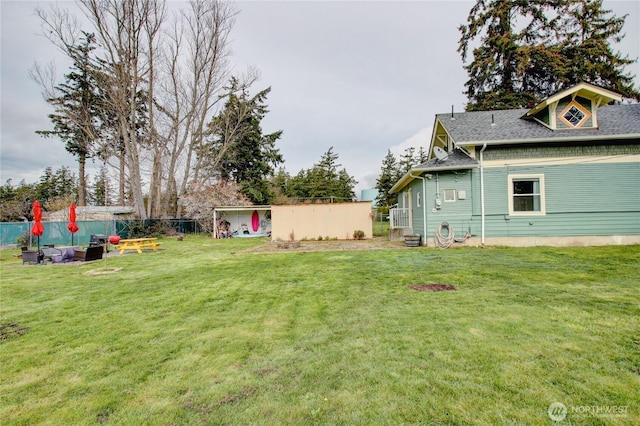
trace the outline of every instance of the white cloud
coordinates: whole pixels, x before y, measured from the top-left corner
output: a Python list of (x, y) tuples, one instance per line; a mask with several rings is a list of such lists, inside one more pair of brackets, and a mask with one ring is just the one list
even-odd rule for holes
[(429, 147), (432, 134), (433, 127), (429, 126), (421, 129), (415, 134), (396, 145), (391, 146), (389, 149), (397, 158), (403, 154), (405, 150), (412, 147), (416, 149), (416, 150), (421, 147), (426, 151)]

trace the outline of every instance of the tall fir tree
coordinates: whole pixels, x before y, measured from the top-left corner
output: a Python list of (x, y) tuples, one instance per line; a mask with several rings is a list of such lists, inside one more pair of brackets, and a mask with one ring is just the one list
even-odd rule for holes
[(602, 0), (574, 0), (567, 3), (563, 12), (560, 26), (561, 30), (560, 50), (567, 65), (562, 68), (565, 72), (558, 79), (561, 85), (568, 86), (584, 81), (600, 86), (621, 94), (626, 98), (640, 100), (640, 92), (634, 86), (634, 76), (625, 71), (625, 67), (638, 61), (614, 51), (611, 43), (620, 43), (623, 38), (623, 30), (627, 15), (620, 17), (612, 16), (611, 11), (603, 8)]
[[(609, 17), (609, 11), (602, 10), (602, 0), (477, 0), (470, 12), (466, 25), (460, 26), (459, 50), (469, 76), (465, 92), (468, 98), (467, 110), (487, 110), (521, 108), (531, 106), (546, 97), (580, 81), (585, 81), (619, 92), (628, 97), (637, 98), (637, 91), (633, 88), (632, 77), (624, 72), (624, 67), (634, 61), (613, 52), (610, 43), (620, 41), (625, 18)], [(466, 63), (470, 49), (473, 59)]]
[(396, 203), (397, 199), (397, 194), (390, 194), (390, 190), (397, 181), (399, 177), (399, 173), (397, 161), (394, 155), (393, 155), (389, 149), (382, 163), (380, 174), (376, 181), (376, 188), (378, 192), (376, 199), (376, 203), (379, 207), (390, 206)]
[(93, 156), (96, 150), (95, 146), (100, 132), (101, 98), (97, 76), (99, 72), (92, 60), (91, 56), (96, 47), (94, 34), (84, 32), (79, 45), (68, 47), (68, 54), (73, 60), (71, 71), (65, 77), (65, 82), (56, 86), (54, 95), (46, 100), (56, 111), (48, 116), (53, 124), (53, 130), (35, 132), (47, 137), (56, 135), (65, 142), (67, 151), (77, 157), (79, 166), (78, 183), (78, 205), (86, 205), (87, 186), (85, 172), (86, 163), (87, 159)]
[(416, 164), (415, 147), (408, 147), (400, 156), (398, 163), (398, 177), (407, 172)]
[[(214, 118), (209, 125), (209, 133), (212, 137), (200, 155), (209, 156), (212, 160), (210, 164), (212, 174), (217, 176), (224, 181), (230, 181), (238, 184), (243, 194), (256, 204), (269, 204), (274, 195), (270, 187), (269, 178), (273, 176), (276, 167), (283, 162), (283, 158), (275, 144), (282, 134), (282, 130), (269, 134), (262, 134), (261, 122), (268, 111), (265, 102), (271, 88), (263, 90), (251, 97), (246, 88), (240, 88), (237, 79), (232, 79), (229, 94), (224, 108), (219, 115)], [(234, 132), (229, 132), (228, 128), (233, 128)]]
[(421, 145), (418, 149), (415, 159), (415, 163), (419, 165), (428, 161), (428, 150), (427, 150)]
[(290, 179), (289, 187), (290, 195), (300, 201), (321, 202), (336, 202), (353, 201), (355, 198), (354, 186), (358, 183), (353, 177), (349, 175), (345, 168), (340, 169), (341, 165), (338, 162), (339, 155), (333, 151), (333, 147), (330, 147), (321, 157), (320, 161), (314, 165), (312, 169), (302, 170), (295, 176)]
[(105, 206), (113, 204), (113, 189), (107, 173), (106, 166), (102, 166), (100, 170), (94, 177), (94, 182), (88, 196), (88, 200), (92, 205), (101, 206)]
[[(472, 42), (480, 38), (478, 46), (473, 49), (473, 60), (464, 66), (470, 77), (465, 85), (468, 101), (467, 110), (500, 109), (517, 108), (536, 100), (537, 94), (524, 90), (525, 74), (538, 65), (528, 63), (527, 47), (540, 38), (540, 34), (546, 34), (553, 24), (549, 22), (543, 10), (550, 2), (545, 0), (478, 0), (471, 10), (466, 24), (459, 27), (461, 34), (458, 49), (465, 63)], [(518, 30), (514, 21), (516, 16), (521, 17), (523, 27)]]

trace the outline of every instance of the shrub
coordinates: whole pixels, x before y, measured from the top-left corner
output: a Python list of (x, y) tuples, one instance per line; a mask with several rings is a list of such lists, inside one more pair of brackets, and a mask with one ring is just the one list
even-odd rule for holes
[(364, 239), (365, 235), (364, 231), (360, 230), (355, 230), (353, 234), (353, 238), (357, 240), (360, 240)]
[(30, 239), (29, 231), (25, 231), (21, 236), (16, 238), (16, 243), (17, 243), (19, 247), (26, 247), (29, 245)]

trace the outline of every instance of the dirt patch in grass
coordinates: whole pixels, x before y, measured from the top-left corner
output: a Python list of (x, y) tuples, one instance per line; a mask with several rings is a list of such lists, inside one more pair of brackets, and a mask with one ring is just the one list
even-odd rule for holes
[(22, 326), (14, 322), (0, 324), (0, 341), (4, 341), (13, 338), (18, 337), (24, 334), (30, 330), (30, 328)]
[(251, 397), (255, 393), (255, 389), (251, 388), (242, 388), (239, 393), (235, 394), (231, 394), (226, 396), (221, 400), (215, 403), (214, 407), (218, 408), (225, 405), (234, 403), (241, 400)]
[(87, 275), (92, 275), (90, 276), (98, 275), (102, 275), (115, 273), (123, 269), (120, 267), (115, 267), (113, 268), (106, 268), (94, 270), (91, 270), (84, 273)]
[(454, 291), (456, 290), (455, 286), (451, 285), (441, 284), (422, 284), (418, 285), (412, 285), (407, 287), (412, 290), (421, 291)]
[(277, 242), (268, 242), (263, 245), (242, 251), (237, 253), (276, 253), (299, 252), (345, 251), (356, 250), (367, 250), (395, 248), (400, 249), (407, 249), (403, 241), (390, 241), (385, 237), (373, 237), (375, 238), (364, 240), (335, 240), (321, 241), (303, 240), (299, 242), (299, 246), (285, 248), (287, 249), (279, 248)]

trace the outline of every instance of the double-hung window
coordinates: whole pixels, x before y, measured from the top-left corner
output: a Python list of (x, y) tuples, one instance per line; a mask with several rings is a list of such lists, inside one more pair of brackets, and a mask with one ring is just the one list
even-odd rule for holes
[(544, 175), (540, 174), (534, 175), (509, 175), (508, 179), (509, 191), (509, 215), (520, 216), (542, 215), (546, 215), (545, 197)]

